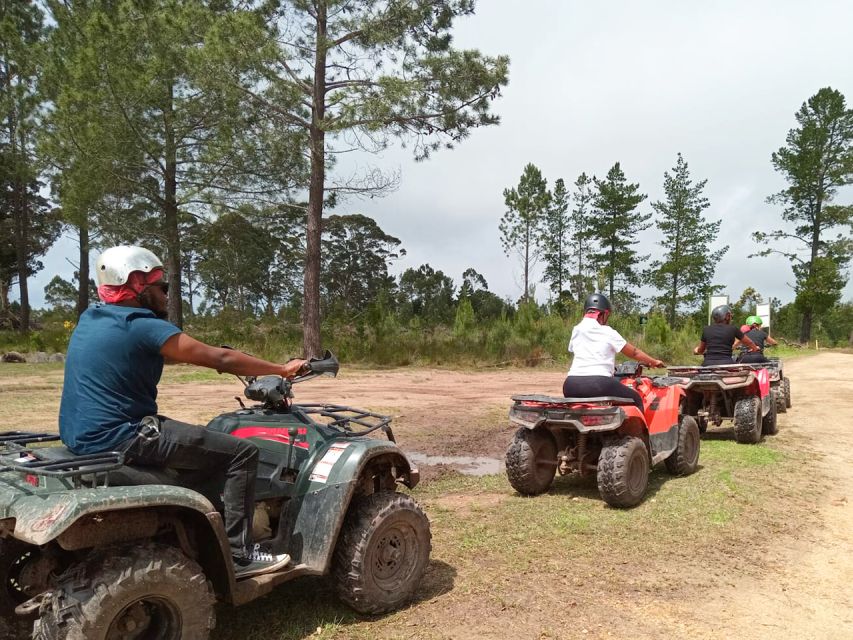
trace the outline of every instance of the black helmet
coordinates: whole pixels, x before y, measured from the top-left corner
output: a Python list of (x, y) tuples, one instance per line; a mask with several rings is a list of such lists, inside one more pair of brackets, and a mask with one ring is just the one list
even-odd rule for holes
[(729, 322), (731, 319), (732, 311), (729, 305), (719, 305), (712, 310), (711, 315), (712, 320), (716, 323), (720, 323)]
[(584, 305), (584, 312), (593, 309), (598, 310), (603, 312), (611, 310), (611, 306), (607, 297), (599, 293), (592, 293), (586, 299)]

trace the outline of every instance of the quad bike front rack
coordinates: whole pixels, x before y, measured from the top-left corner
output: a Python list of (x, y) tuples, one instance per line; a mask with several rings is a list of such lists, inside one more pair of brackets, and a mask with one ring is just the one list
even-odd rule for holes
[[(322, 424), (340, 429), (345, 437), (361, 437), (369, 434), (377, 430), (382, 430), (391, 442), (396, 442), (390, 425), (391, 417), (351, 407), (318, 403), (292, 404), (292, 410), (331, 419), (330, 421)], [(354, 424), (365, 428), (362, 430), (356, 431), (350, 426)]]

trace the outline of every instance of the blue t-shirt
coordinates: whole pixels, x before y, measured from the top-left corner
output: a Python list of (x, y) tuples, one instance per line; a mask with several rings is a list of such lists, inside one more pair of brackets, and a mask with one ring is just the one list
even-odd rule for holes
[(97, 304), (84, 311), (71, 337), (67, 353), (59, 420), (60, 433), (63, 443), (77, 454), (95, 453), (112, 450), (133, 436), (140, 420), (146, 416), (157, 414), (157, 386), (163, 370), (164, 360), (160, 353), (161, 346), (172, 336), (182, 332), (176, 325), (158, 318), (148, 309), (108, 304)]

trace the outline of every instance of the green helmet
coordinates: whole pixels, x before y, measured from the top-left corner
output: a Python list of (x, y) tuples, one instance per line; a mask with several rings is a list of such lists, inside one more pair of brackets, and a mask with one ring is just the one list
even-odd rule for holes
[(762, 319), (756, 315), (750, 315), (746, 320), (746, 324), (750, 325), (750, 326), (754, 325), (761, 326), (763, 323)]

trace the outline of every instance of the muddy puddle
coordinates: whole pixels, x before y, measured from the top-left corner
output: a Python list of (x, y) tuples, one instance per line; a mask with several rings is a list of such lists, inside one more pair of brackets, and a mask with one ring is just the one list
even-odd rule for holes
[(504, 473), (504, 461), (496, 458), (476, 456), (436, 456), (413, 452), (407, 452), (407, 456), (417, 465), (428, 465), (433, 466), (444, 465), (449, 466), (465, 475), (480, 476), (499, 474)]

